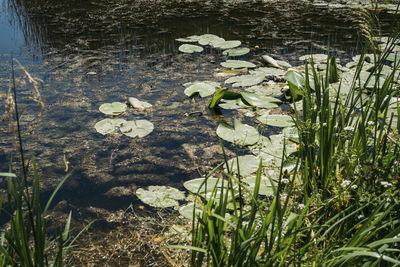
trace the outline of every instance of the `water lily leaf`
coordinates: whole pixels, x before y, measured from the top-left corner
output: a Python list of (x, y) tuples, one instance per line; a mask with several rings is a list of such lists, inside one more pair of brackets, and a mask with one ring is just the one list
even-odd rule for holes
[(284, 76), (286, 73), (286, 71), (282, 69), (279, 69), (271, 67), (260, 67), (262, 68), (258, 68), (253, 71), (250, 71), (250, 73), (264, 73), (264, 74), (268, 81), (269, 80), (280, 80), (284, 81)]
[(230, 68), (255, 68), (256, 66), (256, 65), (250, 62), (241, 60), (227, 60), (227, 61), (220, 63), (223, 67)]
[[(259, 195), (271, 196), (275, 195), (274, 194), (273, 188), (271, 182), (267, 177), (263, 176), (262, 175), (260, 182), (259, 191)], [(241, 181), (247, 184), (248, 184), (248, 189), (252, 194), (254, 191), (254, 190), (256, 182), (256, 176), (251, 176), (249, 177), (244, 177)], [(277, 184), (273, 182), (274, 186), (278, 185)]]
[(254, 73), (256, 74), (243, 75), (235, 76), (230, 78), (225, 81), (225, 83), (233, 83), (232, 87), (236, 87), (243, 86), (241, 87), (252, 86), (261, 83), (265, 78), (265, 77), (264, 73)]
[(197, 217), (201, 217), (203, 212), (203, 210), (199, 204), (195, 206), (194, 203), (190, 203), (186, 205), (179, 208), (179, 213), (184, 217), (191, 220), (193, 219), (193, 212), (195, 212), (195, 216)]
[(262, 59), (266, 64), (276, 68), (281, 68), (281, 67), (276, 60), (271, 57), (267, 55), (262, 55), (261, 57)]
[(147, 190), (142, 188), (137, 189), (136, 192), (137, 197), (144, 203), (153, 207), (163, 208), (174, 207), (179, 205), (178, 200), (185, 200), (185, 193), (175, 188), (167, 186), (149, 186)]
[(280, 127), (287, 127), (295, 125), (295, 124), (291, 116), (285, 115), (280, 115), (278, 114), (274, 115), (264, 114), (256, 118), (258, 120), (264, 124), (271, 126)]
[(278, 107), (277, 103), (281, 103), (282, 102), (278, 99), (272, 97), (264, 96), (260, 96), (256, 94), (249, 92), (242, 92), (241, 94), (244, 100), (249, 104), (254, 107), (263, 108), (274, 108)]
[(182, 42), (186, 42), (191, 43), (198, 42), (198, 41), (200, 37), (197, 35), (193, 35), (191, 36), (187, 36), (189, 37), (174, 39), (177, 41)]
[(309, 55), (305, 55), (300, 57), (299, 60), (303, 61), (307, 60), (310, 61), (312, 57), (314, 63), (326, 62), (327, 60), (327, 55), (323, 54), (311, 54)]
[(224, 123), (220, 123), (216, 131), (217, 135), (224, 140), (244, 146), (249, 145), (255, 144), (259, 140), (260, 136), (258, 132), (254, 127), (244, 124), (242, 124), (239, 120), (235, 119), (234, 122), (234, 129), (228, 125)]
[(276, 83), (272, 81), (272, 83), (268, 83), (264, 85), (259, 85), (250, 87), (245, 89), (247, 91), (252, 92), (260, 96), (278, 96), (282, 95), (282, 87), (283, 89), (286, 84), (284, 83)]
[(297, 142), (299, 141), (299, 133), (297, 127), (285, 127), (282, 131), (282, 133), (285, 137)]
[(116, 118), (118, 119), (104, 119), (96, 123), (95, 126), (96, 131), (104, 135), (116, 132), (120, 127), (122, 124), (126, 123), (126, 120)]
[[(254, 146), (249, 146), (250, 151), (255, 155), (263, 159), (263, 165), (272, 168), (279, 168), (281, 165), (282, 157), (284, 142), (285, 138), (283, 134), (279, 134), (277, 135), (273, 135), (269, 136), (269, 138), (262, 136), (257, 144), (253, 145)], [(286, 145), (286, 153), (289, 154), (296, 151), (296, 144), (287, 140)]]
[(120, 128), (120, 129), (123, 134), (133, 138), (136, 137), (143, 137), (149, 134), (153, 131), (154, 127), (154, 126), (150, 121), (146, 120), (135, 120), (133, 121), (128, 121), (124, 122)]
[(147, 102), (141, 101), (138, 99), (133, 97), (129, 97), (128, 100), (128, 102), (132, 107), (142, 111), (143, 110), (147, 108), (153, 107), (151, 106), (153, 105)]
[(189, 53), (202, 52), (204, 50), (203, 47), (198, 46), (196, 45), (188, 44), (184, 44), (180, 46), (179, 46), (178, 50), (184, 53)]
[(122, 114), (127, 108), (127, 107), (125, 103), (115, 102), (112, 103), (105, 103), (100, 106), (99, 109), (101, 112), (107, 115), (112, 115), (116, 116)]
[(203, 195), (205, 193), (214, 191), (214, 189), (218, 190), (218, 188), (222, 187), (223, 182), (225, 187), (227, 185), (227, 181), (223, 181), (223, 179), (211, 177), (208, 178), (196, 178), (185, 182), (183, 185), (186, 189), (192, 193), (197, 194)]
[[(242, 156), (237, 157), (239, 158), (235, 158), (229, 159), (227, 163), (229, 167), (229, 170), (233, 172), (233, 173), (237, 173), (240, 172), (241, 177), (242, 176), (247, 176), (251, 174), (256, 172), (259, 166), (260, 158), (257, 157), (253, 155), (246, 155)], [(237, 161), (239, 161), (239, 171), (237, 166), (237, 165)]]
[(212, 45), (216, 43), (224, 42), (225, 40), (222, 38), (212, 34), (205, 34), (200, 36), (199, 37), (199, 41), (198, 41), (200, 45)]
[(211, 43), (214, 48), (225, 49), (231, 49), (237, 47), (241, 45), (241, 41), (237, 40), (231, 40), (227, 41), (224, 41)]
[(287, 71), (284, 77), (288, 83), (289, 85), (290, 91), (295, 100), (298, 96), (303, 94), (302, 90), (304, 86), (305, 82), (305, 78), (300, 74), (292, 70), (288, 71)]
[(191, 97), (196, 94), (198, 94), (202, 97), (206, 97), (211, 95), (215, 92), (215, 88), (219, 86), (219, 84), (214, 82), (211, 82), (206, 81), (202, 82), (195, 82), (189, 85), (184, 91), (184, 92), (187, 96)]
[(248, 48), (235, 48), (233, 49), (228, 49), (223, 51), (222, 53), (223, 55), (232, 56), (241, 56), (249, 53), (250, 51), (250, 49)]
[(222, 100), (219, 104), (219, 107), (225, 109), (237, 109), (244, 108), (248, 108), (252, 107), (248, 105), (243, 102), (241, 98), (237, 98), (239, 99), (225, 100), (227, 99)]

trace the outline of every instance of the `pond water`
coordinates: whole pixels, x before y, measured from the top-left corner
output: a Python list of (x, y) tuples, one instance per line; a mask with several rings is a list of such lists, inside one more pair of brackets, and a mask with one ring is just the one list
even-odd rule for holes
[[(350, 20), (350, 10), (315, 6), (308, 2), (300, 3), (292, 1), (267, 2), (257, 1), (234, 2), (148, 1), (49, 1), (1, 0), (0, 25), (0, 114), (6, 114), (6, 94), (10, 85), (11, 69), (11, 57), (15, 57), (15, 75), (17, 79), (18, 104), (23, 113), (21, 118), (24, 146), (27, 155), (35, 155), (38, 163), (42, 189), (46, 192), (54, 188), (66, 173), (64, 158), (73, 174), (58, 196), (58, 200), (64, 199), (78, 207), (127, 208), (131, 203), (140, 204), (134, 194), (135, 188), (154, 184), (181, 187), (182, 182), (203, 175), (222, 159), (215, 130), (220, 119), (228, 120), (237, 113), (224, 111), (221, 116), (213, 116), (207, 108), (209, 99), (198, 99), (194, 104), (183, 92), (183, 83), (199, 80), (225, 80), (212, 75), (221, 68), (219, 63), (225, 59), (220, 52), (209, 48), (198, 54), (181, 54), (177, 48), (181, 44), (174, 39), (195, 34), (213, 33), (228, 40), (241, 40), (244, 46), (251, 48), (250, 54), (241, 58), (261, 65), (260, 56), (264, 54), (299, 65), (298, 56), (312, 53), (327, 53), (329, 44), (333, 53), (345, 61), (361, 49), (357, 30)], [(108, 117), (97, 110), (101, 104), (115, 101), (123, 102), (131, 96), (153, 104), (152, 108), (145, 111), (129, 110), (122, 117), (127, 120), (146, 119), (154, 124), (155, 130), (147, 137), (132, 139), (122, 134), (100, 135), (94, 128), (95, 122)], [(7, 117), (3, 116), (0, 122), (0, 171), (6, 171), (11, 158), (18, 159)], [(43, 113), (32, 92), (34, 88), (28, 80), (18, 81), (23, 73), (21, 66), (37, 81), (44, 108)], [(382, 25), (387, 28), (394, 17), (384, 13)], [(184, 116), (191, 112), (201, 112), (202, 116)], [(5, 189), (6, 181), (0, 179), (0, 188)]]

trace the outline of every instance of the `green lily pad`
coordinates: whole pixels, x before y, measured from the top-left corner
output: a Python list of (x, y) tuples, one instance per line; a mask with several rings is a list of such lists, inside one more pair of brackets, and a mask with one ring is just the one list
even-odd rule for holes
[[(273, 187), (270, 180), (267, 177), (263, 176), (262, 175), (260, 182), (259, 191), (259, 195), (269, 196), (273, 196), (274, 194)], [(244, 177), (241, 181), (247, 184), (248, 184), (248, 189), (252, 194), (254, 191), (254, 190), (256, 182), (256, 176), (251, 176), (249, 177)], [(278, 184), (274, 183), (274, 187), (275, 186)]]
[(263, 55), (262, 57), (261, 55), (262, 60), (268, 65), (276, 68), (281, 68), (281, 67), (276, 60), (271, 57), (267, 55)]
[(233, 69), (240, 68), (255, 68), (256, 66), (256, 65), (252, 63), (247, 61), (237, 60), (227, 60), (227, 61), (220, 63), (223, 67), (230, 68), (235, 68)]
[[(192, 193), (197, 194), (203, 195), (207, 192), (212, 192), (215, 188), (216, 190), (221, 187), (222, 187), (223, 181), (223, 179), (211, 177), (207, 178), (198, 178), (187, 181), (182, 185), (186, 188), (186, 189)], [(226, 186), (228, 181), (224, 181), (224, 186)]]
[(220, 123), (216, 131), (217, 135), (224, 140), (244, 146), (249, 145), (255, 144), (259, 140), (260, 136), (258, 132), (254, 127), (244, 124), (242, 124), (239, 120), (235, 119), (234, 122), (234, 129), (228, 125), (224, 123)]
[(121, 125), (120, 130), (123, 134), (133, 138), (136, 137), (143, 137), (149, 134), (153, 131), (154, 127), (154, 126), (150, 121), (146, 120), (136, 120), (132, 121), (127, 121)]
[(299, 60), (305, 61), (306, 60), (311, 61), (311, 57), (312, 58), (314, 63), (326, 62), (327, 60), (327, 55), (323, 54), (312, 54), (308, 55), (305, 55), (300, 57)]
[(214, 48), (225, 49), (230, 49), (235, 48), (241, 45), (241, 41), (237, 40), (231, 40), (227, 41), (224, 41), (211, 43)]
[(189, 53), (202, 52), (204, 50), (203, 47), (198, 46), (196, 45), (188, 44), (184, 44), (180, 46), (179, 46), (178, 50), (184, 53)]
[(144, 109), (152, 107), (152, 104), (149, 103), (144, 101), (140, 101), (139, 99), (133, 97), (129, 97), (128, 99), (128, 103), (134, 108), (140, 110), (144, 110)]
[(281, 103), (281, 101), (280, 100), (273, 97), (264, 96), (260, 96), (256, 94), (249, 92), (242, 92), (241, 94), (245, 101), (246, 102), (250, 104), (251, 106), (261, 108), (274, 108), (278, 107), (277, 103)]
[(265, 78), (265, 77), (264, 73), (254, 73), (256, 74), (243, 75), (235, 76), (230, 78), (225, 81), (225, 83), (233, 83), (232, 87), (237, 87), (241, 86), (243, 87), (256, 85), (262, 82)]
[(241, 98), (237, 98), (239, 99), (235, 99), (229, 100), (225, 99), (221, 100), (221, 101), (218, 106), (221, 108), (226, 109), (239, 109), (244, 108), (248, 108), (252, 107), (248, 105), (243, 102)]
[(187, 96), (191, 97), (196, 94), (198, 94), (202, 97), (206, 97), (211, 95), (215, 92), (215, 88), (219, 86), (219, 84), (214, 82), (211, 82), (205, 81), (203, 82), (198, 82), (190, 83), (190, 84), (184, 91), (184, 92)]
[(175, 188), (167, 186), (149, 186), (147, 190), (142, 188), (136, 189), (136, 196), (144, 203), (153, 207), (164, 208), (179, 206), (178, 200), (185, 200), (185, 193)]
[(118, 119), (104, 119), (96, 123), (95, 126), (96, 131), (104, 135), (108, 134), (113, 133), (119, 130), (120, 126), (125, 123), (126, 123), (126, 120), (116, 118)]
[(127, 108), (127, 107), (125, 103), (115, 102), (112, 103), (105, 103), (100, 106), (99, 109), (101, 112), (107, 115), (111, 115), (116, 116), (122, 114)]
[(212, 45), (216, 43), (220, 43), (225, 41), (224, 39), (215, 35), (211, 34), (204, 34), (200, 36), (199, 37), (199, 41), (198, 41), (200, 45)]
[[(229, 170), (233, 172), (233, 173), (237, 173), (240, 172), (241, 177), (242, 176), (247, 176), (251, 174), (256, 172), (259, 166), (260, 158), (257, 157), (253, 155), (246, 155), (242, 156), (237, 157), (239, 158), (235, 158), (229, 159), (227, 163), (229, 167)], [(237, 165), (237, 161), (239, 161), (239, 171), (237, 166)]]
[(248, 48), (234, 48), (232, 49), (228, 49), (223, 51), (222, 54), (224, 55), (231, 56), (235, 57), (233, 56), (241, 56), (249, 53), (250, 51), (250, 49)]
[(256, 118), (262, 123), (270, 126), (281, 127), (287, 127), (295, 125), (295, 124), (291, 116), (285, 115), (279, 115), (277, 114), (275, 115), (264, 114)]
[(256, 94), (260, 96), (278, 96), (282, 95), (282, 87), (283, 89), (286, 84), (284, 83), (274, 83), (276, 82), (268, 83), (264, 85), (259, 85), (250, 87), (245, 89), (245, 90)]
[(299, 138), (299, 133), (297, 127), (285, 127), (282, 131), (282, 133), (285, 137), (298, 142)]
[(304, 86), (305, 82), (305, 78), (302, 75), (295, 71), (291, 70), (289, 71), (287, 71), (284, 77), (288, 83), (292, 96), (296, 99), (298, 95), (302, 95), (303, 94), (302, 90)]
[(191, 36), (187, 36), (189, 37), (175, 39), (175, 40), (181, 42), (183, 42), (187, 43), (185, 42), (191, 43), (198, 42), (199, 38), (199, 36), (197, 35), (193, 35)]
[(197, 217), (201, 217), (203, 212), (203, 210), (199, 204), (195, 206), (194, 203), (190, 203), (186, 205), (179, 208), (179, 213), (184, 217), (191, 220), (193, 219), (193, 213), (195, 210), (195, 216)]
[(250, 73), (264, 73), (264, 75), (267, 79), (268, 80), (283, 80), (286, 73), (286, 71), (285, 70), (272, 67), (261, 67), (254, 70), (255, 71), (250, 71)]

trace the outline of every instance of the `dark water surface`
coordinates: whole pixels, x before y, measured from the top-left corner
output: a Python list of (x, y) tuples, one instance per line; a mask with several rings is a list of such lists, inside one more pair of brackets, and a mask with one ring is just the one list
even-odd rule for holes
[[(303, 2), (287, 1), (267, 3), (256, 1), (230, 4), (222, 1), (205, 2), (121, 1), (116, 0), (82, 1), (45, 1), (1, 0), (0, 25), (0, 114), (6, 113), (6, 97), (11, 77), (11, 54), (15, 57), (30, 75), (38, 80), (38, 86), (45, 109), (40, 117), (40, 105), (32, 99), (34, 87), (26, 78), (18, 86), (18, 101), (23, 114), (22, 118), (24, 147), (27, 155), (35, 155), (39, 166), (42, 185), (45, 191), (53, 189), (65, 174), (64, 155), (73, 174), (58, 197), (80, 207), (95, 206), (110, 208), (125, 207), (137, 202), (134, 192), (135, 186), (158, 185), (170, 185), (180, 187), (183, 181), (198, 177), (223, 158), (218, 152), (218, 142), (215, 132), (217, 122), (206, 108), (208, 99), (191, 102), (183, 93), (183, 83), (198, 80), (217, 80), (213, 74), (225, 58), (217, 51), (208, 48), (202, 53), (193, 55), (180, 53), (177, 48), (181, 44), (174, 39), (195, 34), (213, 33), (227, 39), (237, 39), (252, 49), (250, 55), (242, 57), (260, 65), (259, 56), (266, 53), (298, 65), (298, 56), (311, 53), (326, 53), (329, 42), (333, 53), (344, 59), (353, 56), (360, 48), (357, 30), (349, 19), (349, 11), (316, 7)], [(129, 110), (122, 119), (149, 119), (156, 127), (151, 134), (141, 139), (133, 139), (120, 134), (103, 136), (94, 130), (95, 122), (108, 117), (97, 110), (102, 103), (117, 101), (124, 102), (130, 95), (153, 104), (153, 108), (144, 112)], [(18, 159), (7, 117), (3, 116), (0, 122), (0, 171), (6, 171), (11, 157)], [(184, 117), (186, 112), (203, 111), (203, 117)], [(15, 74), (18, 80), (23, 73), (20, 65), (16, 61)], [(393, 17), (383, 16), (385, 25), (392, 21)], [(0, 179), (0, 188), (5, 190), (6, 182)], [(234, 113), (223, 113), (227, 116)]]

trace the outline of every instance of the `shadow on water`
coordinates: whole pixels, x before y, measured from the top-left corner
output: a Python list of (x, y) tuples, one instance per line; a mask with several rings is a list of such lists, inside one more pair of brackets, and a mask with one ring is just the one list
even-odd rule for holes
[[(313, 6), (307, 2), (281, 1), (276, 2), (174, 1), (133, 0), (119, 1), (55, 1), (9, 0), (5, 2), (12, 30), (19, 29), (24, 39), (24, 47), (36, 52), (17, 56), (32, 76), (42, 80), (41, 95), (46, 108), (43, 117), (38, 118), (38, 106), (27, 99), (33, 87), (25, 81), (18, 86), (19, 100), (25, 111), (22, 119), (26, 154), (35, 155), (39, 164), (42, 187), (45, 192), (50, 192), (65, 174), (64, 156), (74, 173), (58, 196), (58, 200), (66, 199), (71, 204), (82, 208), (94, 206), (110, 209), (123, 208), (137, 202), (134, 192), (135, 187), (153, 184), (171, 185), (181, 188), (182, 182), (205, 173), (222, 158), (215, 133), (216, 122), (206, 108), (208, 99), (201, 99), (192, 104), (183, 93), (182, 83), (198, 80), (210, 80), (223, 58), (218, 51), (209, 49), (198, 55), (180, 54), (177, 49), (180, 44), (174, 39), (195, 34), (213, 33), (227, 39), (238, 39), (251, 48), (251, 54), (242, 58), (256, 62), (260, 55), (267, 53), (296, 65), (299, 56), (309, 53), (326, 52), (329, 42), (334, 53), (343, 58), (351, 56), (359, 49), (359, 38), (349, 19), (350, 10), (337, 10)], [(131, 139), (120, 134), (103, 136), (94, 131), (94, 123), (108, 117), (97, 110), (102, 103), (126, 100), (130, 95), (153, 104), (153, 108), (142, 112), (130, 110), (121, 117), (125, 119), (149, 119), (155, 126), (155, 131), (143, 139)], [(12, 134), (8, 133), (8, 122), (0, 120), (0, 171), (7, 170), (10, 157), (14, 152)], [(0, 83), (3, 94), (7, 91), (10, 72), (10, 55), (0, 56)], [(184, 117), (184, 112), (204, 112), (202, 117)], [(1, 97), (0, 114), (5, 113), (4, 101)], [(129, 188), (118, 195), (113, 188)], [(22, 69), (16, 69), (16, 77), (22, 77)], [(393, 18), (385, 16), (384, 26)], [(5, 181), (0, 181), (1, 188), (5, 188)], [(253, 49), (256, 44), (261, 49)]]

